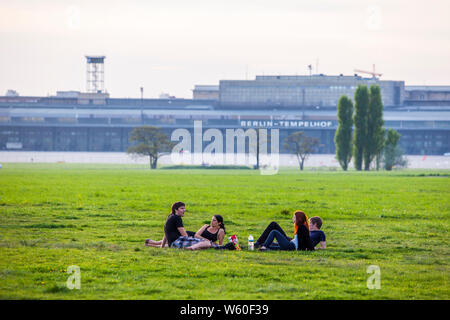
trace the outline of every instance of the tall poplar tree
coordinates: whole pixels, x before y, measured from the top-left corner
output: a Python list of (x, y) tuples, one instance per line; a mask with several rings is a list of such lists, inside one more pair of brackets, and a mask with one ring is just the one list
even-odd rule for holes
[(384, 123), (383, 116), (383, 107), (380, 88), (379, 86), (371, 85), (369, 93), (369, 100), (367, 114), (367, 131), (366, 142), (365, 146), (363, 150), (364, 164), (364, 170), (368, 171), (370, 169), (370, 165), (374, 158), (380, 154), (383, 148), (384, 144), (384, 139), (385, 131), (383, 127)]
[(367, 136), (367, 113), (369, 102), (369, 92), (367, 86), (363, 85), (359, 85), (355, 92), (355, 112), (353, 120), (355, 128), (353, 142), (353, 160), (355, 168), (360, 171), (362, 170), (363, 158), (364, 147), (366, 146)]
[(337, 111), (338, 127), (334, 138), (336, 149), (336, 158), (344, 171), (347, 171), (349, 163), (352, 157), (352, 146), (353, 106), (352, 100), (343, 94), (339, 99), (337, 107)]

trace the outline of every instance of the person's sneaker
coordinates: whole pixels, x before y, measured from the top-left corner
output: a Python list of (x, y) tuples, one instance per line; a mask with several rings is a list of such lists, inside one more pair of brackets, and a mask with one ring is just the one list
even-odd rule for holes
[(257, 242), (254, 243), (254, 248), (257, 249), (261, 247), (261, 246), (262, 245)]

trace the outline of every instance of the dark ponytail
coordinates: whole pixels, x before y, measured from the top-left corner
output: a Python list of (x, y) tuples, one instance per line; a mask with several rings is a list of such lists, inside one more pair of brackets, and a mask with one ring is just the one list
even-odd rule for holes
[(214, 216), (218, 222), (220, 227), (221, 228), (223, 229), (226, 234), (225, 224), (224, 226), (223, 217), (220, 215), (214, 215)]

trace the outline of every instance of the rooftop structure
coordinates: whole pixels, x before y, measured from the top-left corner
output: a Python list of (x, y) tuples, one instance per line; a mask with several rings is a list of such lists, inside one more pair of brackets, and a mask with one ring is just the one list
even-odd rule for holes
[(380, 86), (384, 106), (402, 106), (404, 98), (404, 81), (392, 81), (380, 80), (376, 77), (366, 78), (357, 75), (351, 76), (337, 75), (339, 76), (330, 76), (321, 74), (317, 75), (284, 75), (274, 76), (272, 75), (256, 76), (255, 80), (220, 80), (220, 104), (232, 107), (255, 107), (270, 108), (274, 107), (297, 108), (321, 107), (328, 108), (336, 108), (338, 99), (344, 94), (352, 98), (358, 85), (376, 85)]
[(410, 106), (419, 106), (417, 105), (426, 106), (450, 106), (450, 86), (405, 86), (405, 105)]
[(86, 56), (87, 66), (87, 92), (92, 93), (104, 93), (105, 90), (104, 85), (104, 62), (105, 56)]
[(193, 90), (193, 99), (204, 100), (214, 100), (218, 101), (219, 99), (219, 86), (217, 85), (196, 85), (194, 89)]

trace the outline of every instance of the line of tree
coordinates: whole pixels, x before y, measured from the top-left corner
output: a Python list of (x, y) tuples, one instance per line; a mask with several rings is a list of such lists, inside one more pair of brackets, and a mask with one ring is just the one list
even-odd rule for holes
[[(364, 164), (364, 170), (370, 170), (371, 164), (375, 158), (378, 170), (382, 160), (385, 170), (390, 170), (395, 166), (407, 166), (407, 161), (403, 158), (402, 151), (397, 145), (401, 135), (393, 129), (388, 130), (386, 140), (383, 117), (383, 107), (380, 88), (372, 85), (369, 90), (366, 86), (359, 85), (355, 92), (355, 104), (345, 95), (341, 96), (338, 102), (337, 110), (338, 126), (334, 139), (336, 147), (336, 157), (343, 170), (347, 170), (352, 157), (355, 169), (361, 171)], [(127, 153), (139, 156), (149, 156), (150, 168), (155, 169), (159, 158), (170, 151), (174, 144), (170, 141), (168, 136), (160, 128), (149, 126), (133, 128), (130, 137), (130, 142), (134, 144), (128, 148)], [(284, 147), (297, 156), (300, 170), (303, 170), (305, 161), (310, 154), (314, 153), (319, 143), (319, 139), (307, 136), (302, 130), (291, 134), (284, 140)], [(259, 147), (257, 153), (257, 164), (254, 169), (259, 168)], [(258, 134), (258, 147), (260, 138)]]
[[(136, 157), (148, 157), (151, 169), (156, 169), (158, 160), (162, 156), (169, 153), (170, 149), (174, 146), (174, 143), (170, 141), (168, 136), (160, 128), (152, 126), (144, 126), (134, 128), (131, 133), (129, 139), (132, 144), (127, 150), (128, 153)], [(315, 152), (315, 150), (319, 143), (319, 139), (317, 138), (307, 136), (302, 130), (291, 134), (284, 141), (284, 147), (294, 153), (298, 159), (300, 170), (303, 170), (305, 161), (310, 154)], [(271, 142), (270, 136), (260, 137), (259, 130), (257, 130), (257, 161), (254, 168), (259, 170), (260, 160), (260, 152), (259, 147), (260, 143), (266, 144)]]
[[(406, 165), (405, 161), (402, 157), (402, 151), (397, 146), (400, 135), (395, 130), (391, 129), (388, 132), (388, 140), (385, 139), (385, 133), (383, 115), (383, 107), (380, 87), (373, 85), (369, 88), (364, 85), (359, 85), (355, 92), (354, 99), (355, 103), (354, 107), (351, 99), (344, 95), (339, 98), (337, 109), (338, 126), (334, 139), (336, 147), (336, 158), (343, 170), (347, 170), (352, 157), (355, 169), (359, 171), (366, 170), (367, 172), (375, 159), (377, 171), (382, 161), (384, 162), (386, 170), (390, 170), (394, 164), (402, 165)], [(389, 149), (388, 147), (387, 141), (389, 141)]]

